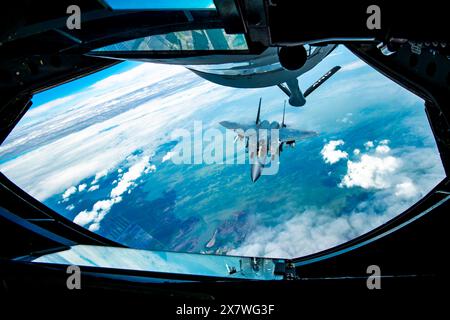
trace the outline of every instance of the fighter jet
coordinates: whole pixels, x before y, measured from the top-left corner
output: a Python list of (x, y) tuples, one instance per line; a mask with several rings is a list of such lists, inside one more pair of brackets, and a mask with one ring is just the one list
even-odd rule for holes
[[(245, 149), (249, 156), (251, 168), (251, 181), (256, 182), (262, 174), (264, 169), (268, 163), (268, 156), (273, 161), (278, 161), (279, 155), (283, 150), (283, 145), (294, 148), (297, 141), (312, 137), (319, 134), (314, 131), (304, 131), (287, 128), (285, 121), (285, 116), (286, 102), (285, 100), (283, 111), (283, 116), (281, 124), (276, 121), (269, 122), (268, 120), (261, 121), (260, 117), (262, 98), (260, 98), (255, 124), (240, 124), (235, 122), (225, 121), (221, 121), (220, 124), (227, 129), (232, 130), (237, 133), (235, 141), (239, 139), (245, 143)], [(274, 141), (271, 139), (277, 139)]]

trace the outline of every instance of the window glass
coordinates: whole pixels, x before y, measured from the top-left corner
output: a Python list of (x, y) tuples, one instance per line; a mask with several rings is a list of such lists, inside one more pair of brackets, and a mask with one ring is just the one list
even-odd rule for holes
[(215, 10), (215, 6), (213, 0), (194, 0), (196, 1), (188, 0), (129, 0), (125, 1), (121, 0), (104, 0), (112, 9), (117, 10), (130, 10), (134, 9), (141, 10), (200, 10)]
[[(307, 97), (306, 105), (300, 108), (287, 105), (284, 119), (287, 128), (280, 129), (280, 139), (286, 139), (278, 158), (264, 165), (248, 162), (251, 156), (262, 156), (275, 150), (259, 148), (246, 153), (246, 139), (232, 128), (252, 129), (256, 122), (259, 101), (262, 97), (259, 124), (265, 128), (278, 128), (283, 121), (283, 105), (288, 96), (276, 86), (250, 89), (228, 87), (209, 82), (182, 66), (127, 62), (38, 94), (33, 99), (33, 105), (0, 147), (0, 170), (17, 185), (52, 209), (90, 231), (136, 249), (285, 258), (293, 258), (317, 252), (350, 240), (381, 225), (410, 207), (431, 190), (445, 175), (433, 135), (426, 117), (423, 101), (374, 70), (343, 47), (338, 47), (312, 69), (298, 77), (299, 88), (304, 91), (335, 65), (342, 66), (339, 71)], [(258, 145), (267, 145), (267, 138)]]
[(224, 29), (206, 29), (204, 30), (193, 30), (173, 32), (162, 35), (155, 35), (137, 39), (130, 40), (93, 50), (93, 52), (136, 51), (191, 51), (232, 50), (248, 50), (245, 38), (243, 34), (236, 34), (230, 35), (225, 33)]
[(99, 246), (77, 245), (68, 250), (49, 254), (40, 257), (33, 260), (32, 262), (108, 268), (123, 269), (142, 271), (195, 275), (216, 277), (267, 280), (281, 280), (282, 276), (274, 273), (276, 264), (284, 265), (284, 260), (279, 260), (256, 258), (244, 258), (227, 256), (205, 255), (171, 252), (153, 251)]

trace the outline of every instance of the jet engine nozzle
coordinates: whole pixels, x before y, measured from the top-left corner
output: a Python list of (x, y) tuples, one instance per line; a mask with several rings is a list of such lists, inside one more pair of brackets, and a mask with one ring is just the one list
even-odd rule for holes
[(251, 176), (252, 182), (256, 182), (259, 178), (261, 176), (264, 165), (257, 160), (253, 163), (251, 165)]

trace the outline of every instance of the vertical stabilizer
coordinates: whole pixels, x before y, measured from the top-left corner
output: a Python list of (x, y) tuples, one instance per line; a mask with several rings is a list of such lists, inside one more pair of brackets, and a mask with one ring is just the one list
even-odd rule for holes
[(260, 122), (260, 111), (261, 107), (262, 97), (260, 97), (258, 109), (257, 114), (256, 120), (256, 124), (257, 126)]

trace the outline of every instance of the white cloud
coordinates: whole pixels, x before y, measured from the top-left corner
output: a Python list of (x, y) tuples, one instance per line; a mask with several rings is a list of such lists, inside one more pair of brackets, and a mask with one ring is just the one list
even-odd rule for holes
[(165, 162), (171, 159), (175, 153), (176, 152), (171, 151), (167, 152), (164, 156), (163, 155), (162, 162)]
[(112, 205), (121, 201), (121, 198), (116, 199), (102, 200), (95, 203), (92, 210), (95, 211), (104, 211), (109, 212), (110, 208), (111, 210)]
[(337, 122), (339, 122), (347, 124), (351, 124), (354, 122), (351, 119), (351, 118), (353, 115), (353, 113), (348, 113), (342, 118), (337, 120)]
[(350, 71), (362, 68), (363, 67), (367, 66), (367, 65), (364, 61), (360, 60), (357, 60), (355, 61), (342, 66), (340, 72)]
[[(389, 140), (385, 139), (380, 141), (377, 146), (371, 141), (365, 143), (366, 148), (372, 150), (365, 154), (361, 154), (359, 149), (355, 149), (353, 153), (357, 156), (362, 155), (357, 161), (348, 160), (347, 165), (347, 172), (339, 185), (341, 187), (361, 187), (365, 189), (383, 189), (394, 188), (390, 191), (397, 196), (403, 198), (412, 198), (417, 196), (420, 192), (416, 186), (404, 171), (407, 171), (402, 168), (406, 163), (399, 158), (390, 155), (392, 149), (388, 146)], [(407, 164), (415, 161), (410, 159)], [(414, 160), (419, 157), (413, 156)]]
[(152, 165), (149, 165), (145, 168), (144, 173), (145, 174), (149, 173), (150, 172), (154, 172), (156, 171), (156, 167), (153, 163)]
[(98, 201), (94, 205), (91, 211), (83, 210), (72, 220), (77, 224), (83, 226), (87, 226), (91, 224), (97, 224), (93, 228), (99, 229), (99, 224), (110, 210), (113, 205), (122, 201), (122, 197), (116, 197), (111, 199)]
[(176, 66), (165, 65), (146, 63), (142, 63), (126, 71), (112, 75), (97, 82), (90, 87), (94, 90), (110, 90), (118, 87), (123, 88), (124, 86), (135, 89), (153, 84), (165, 79), (187, 71), (183, 68)]
[(341, 181), (340, 186), (349, 188), (357, 186), (367, 189), (371, 188), (380, 189), (391, 187), (391, 175), (402, 165), (400, 160), (392, 156), (382, 157), (364, 154), (359, 161), (353, 161), (349, 160), (347, 163), (347, 173)]
[(145, 157), (139, 161), (135, 164), (130, 167), (127, 172), (123, 174), (116, 187), (112, 189), (111, 194), (110, 192), (111, 197), (116, 197), (120, 196), (128, 190), (132, 186), (133, 182), (141, 176), (150, 166), (148, 162), (150, 157)]
[(95, 174), (94, 180), (91, 182), (91, 186), (92, 185), (96, 184), (99, 180), (100, 179), (103, 177), (105, 177), (108, 173), (108, 169), (105, 169)]
[(384, 154), (389, 153), (390, 149), (389, 146), (385, 145), (379, 145), (375, 148), (375, 152), (380, 154)]
[(373, 141), (367, 141), (364, 145), (366, 149), (367, 150), (374, 147), (374, 145)]
[(88, 192), (91, 192), (99, 189), (99, 185), (95, 185), (91, 186), (88, 190)]
[(283, 219), (281, 223), (272, 227), (260, 226), (249, 234), (242, 245), (227, 253), (232, 255), (259, 256), (278, 258), (293, 258), (310, 254), (335, 246), (354, 238), (378, 226), (387, 220), (389, 216), (371, 214), (359, 212), (354, 212), (348, 215), (336, 216), (332, 211), (308, 210), (288, 219)]
[(71, 211), (72, 210), (76, 207), (72, 204), (71, 204), (67, 206), (66, 209), (67, 210)]
[(87, 184), (80, 184), (78, 187), (78, 192), (81, 192), (85, 190), (87, 186)]
[(74, 97), (73, 95), (69, 95), (64, 97), (53, 100), (50, 101), (39, 106), (40, 107), (33, 108), (28, 112), (27, 113), (27, 117), (35, 117), (40, 116), (44, 113), (50, 111), (54, 112), (54, 109), (59, 107), (68, 105), (68, 104)]
[[(110, 76), (98, 81), (87, 88), (84, 91), (56, 99), (50, 101), (30, 110), (27, 114), (27, 118), (35, 118), (51, 111), (54, 116), (56, 108), (69, 106), (73, 108), (75, 100), (77, 108), (87, 104), (93, 104), (105, 102), (110, 102), (119, 97), (125, 94), (150, 85), (155, 84), (165, 79), (187, 72), (185, 69), (177, 66), (163, 65), (147, 63), (142, 63), (128, 70)], [(151, 73), (151, 77), (148, 76)]]
[(91, 211), (83, 210), (74, 218), (74, 222), (79, 225), (84, 226), (92, 222), (96, 217), (96, 212)]
[(62, 196), (63, 200), (68, 200), (68, 198), (72, 195), (77, 192), (77, 188), (74, 186), (69, 187), (65, 192), (64, 192)]
[(418, 193), (419, 195), (419, 191), (418, 189), (411, 180), (407, 180), (407, 181), (400, 183), (395, 186), (395, 194), (397, 197), (406, 198), (412, 198), (417, 197)]
[(337, 162), (341, 159), (347, 158), (348, 157), (348, 153), (344, 151), (338, 150), (336, 150), (336, 146), (337, 147), (345, 144), (343, 140), (331, 140), (325, 145), (321, 151), (321, 154), (323, 158), (326, 163), (333, 164)]
[(100, 228), (100, 223), (94, 222), (96, 223), (92, 223), (88, 228), (88, 230), (93, 231), (91, 232), (95, 232), (99, 230)]
[[(99, 230), (103, 219), (110, 211), (113, 206), (114, 205), (122, 201), (122, 195), (126, 193), (130, 194), (131, 190), (129, 189), (142, 174), (156, 170), (155, 166), (149, 164), (150, 156), (144, 156), (129, 167), (128, 171), (123, 174), (116, 187), (111, 190), (110, 195), (111, 199), (100, 200), (95, 203), (90, 211), (86, 210), (81, 211), (73, 220), (76, 223), (82, 226), (88, 227), (89, 230), (94, 232)], [(94, 184), (88, 191), (97, 190), (99, 186)], [(105, 175), (103, 171), (100, 175), (101, 176)]]

